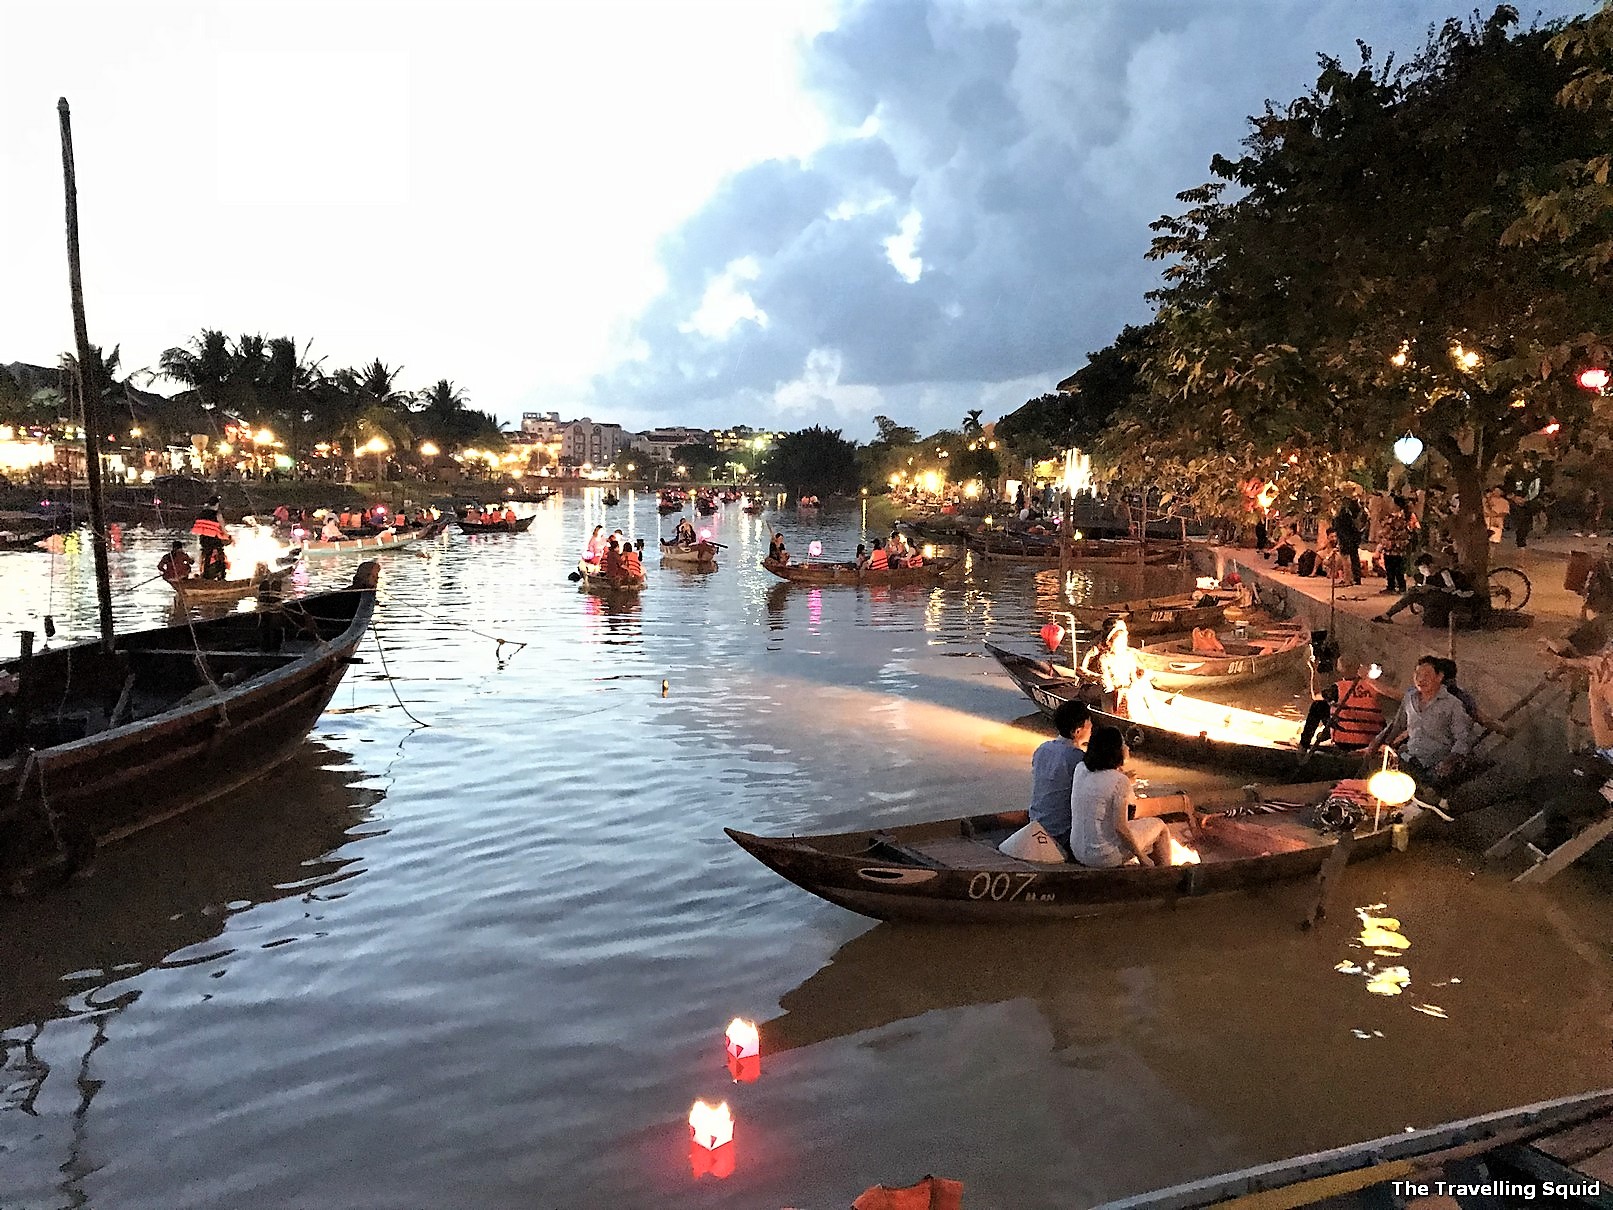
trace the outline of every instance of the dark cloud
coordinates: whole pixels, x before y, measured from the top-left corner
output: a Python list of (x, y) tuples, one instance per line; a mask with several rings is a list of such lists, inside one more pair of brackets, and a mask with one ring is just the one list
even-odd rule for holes
[[(595, 383), (598, 397), (635, 404), (641, 414), (708, 424), (842, 423), (853, 436), (868, 436), (876, 410), (926, 429), (955, 424), (970, 406), (998, 414), (1071, 373), (1125, 325), (1148, 317), (1143, 295), (1157, 283), (1158, 266), (1144, 260), (1151, 220), (1180, 208), (1173, 195), (1206, 179), (1211, 154), (1233, 152), (1267, 98), (1285, 102), (1314, 82), (1318, 52), (1353, 60), (1355, 39), (1404, 56), (1420, 46), (1430, 26), (1459, 11), (1427, 2), (1104, 0), (972, 4), (952, 0), (867, 0), (807, 48), (803, 76), (839, 133), (807, 162), (774, 161), (737, 173), (663, 247), (668, 290), (640, 317), (635, 334), (643, 355)], [(912, 215), (922, 224), (911, 248), (923, 271), (910, 282), (886, 250)], [(702, 306), (717, 284), (730, 309)], [(716, 316), (745, 314), (720, 332)]]

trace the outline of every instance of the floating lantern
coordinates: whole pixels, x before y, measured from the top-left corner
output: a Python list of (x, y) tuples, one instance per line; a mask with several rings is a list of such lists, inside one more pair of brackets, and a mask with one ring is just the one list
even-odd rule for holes
[(692, 1107), (689, 1117), (690, 1133), (689, 1156), (692, 1174), (697, 1179), (708, 1174), (717, 1179), (725, 1179), (733, 1173), (735, 1164), (735, 1147), (733, 1141), (733, 1122), (727, 1103), (723, 1102), (714, 1107), (698, 1099)]
[(813, 540), (808, 547), (808, 555), (815, 558), (821, 556), (823, 548), (821, 541)]
[(1060, 647), (1065, 636), (1065, 631), (1062, 626), (1051, 621), (1040, 629), (1040, 637), (1049, 652), (1056, 652)]
[(747, 1083), (756, 1081), (761, 1073), (760, 1067), (759, 1030), (755, 1023), (741, 1018), (735, 1018), (728, 1026), (725, 1039), (725, 1058), (730, 1075), (736, 1082)]
[(705, 528), (700, 530), (698, 535), (701, 541), (710, 541), (712, 536), (712, 532), (709, 528)]

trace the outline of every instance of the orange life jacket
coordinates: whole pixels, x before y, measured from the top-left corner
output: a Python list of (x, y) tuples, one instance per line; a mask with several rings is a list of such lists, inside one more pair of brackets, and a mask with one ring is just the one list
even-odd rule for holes
[(886, 570), (889, 566), (889, 558), (887, 552), (882, 548), (877, 548), (870, 553), (868, 566), (870, 570)]
[(1363, 677), (1352, 681), (1337, 682), (1338, 701), (1330, 720), (1332, 742), (1341, 746), (1360, 747), (1370, 744), (1385, 726), (1385, 716), (1377, 693)]
[(192, 534), (201, 537), (216, 539), (222, 541), (227, 539), (228, 535), (221, 523), (216, 509), (206, 508), (194, 521), (190, 530)]

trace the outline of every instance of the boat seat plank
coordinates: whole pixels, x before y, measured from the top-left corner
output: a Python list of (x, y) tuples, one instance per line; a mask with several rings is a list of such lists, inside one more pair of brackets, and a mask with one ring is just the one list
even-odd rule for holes
[(1576, 1165), (1582, 1160), (1613, 1148), (1613, 1116), (1603, 1116), (1548, 1134), (1534, 1141), (1536, 1149), (1567, 1164)]
[(1043, 871), (1049, 867), (1040, 863), (1025, 861), (1002, 854), (990, 841), (967, 837), (947, 837), (899, 846), (929, 860), (925, 864), (936, 864), (944, 868), (986, 869), (1019, 872)]

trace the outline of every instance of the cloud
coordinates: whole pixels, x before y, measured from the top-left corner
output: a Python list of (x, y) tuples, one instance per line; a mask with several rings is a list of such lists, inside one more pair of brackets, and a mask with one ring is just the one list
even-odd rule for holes
[(1286, 101), (1313, 84), (1319, 51), (1350, 60), (1356, 38), (1405, 57), (1451, 9), (1423, 1), (1185, 4), (1170, 0), (1093, 0), (1076, 6), (1033, 0), (984, 5), (955, 0), (866, 0), (805, 46), (801, 70), (831, 126), (827, 141), (807, 158), (761, 163), (729, 177), (704, 207), (661, 244), (666, 290), (638, 317), (628, 342), (637, 354), (596, 379), (594, 393), (651, 414), (713, 425), (843, 423), (851, 436), (867, 437), (876, 411), (926, 430), (956, 425), (966, 410), (989, 400), (997, 416), (1068, 375), (1130, 323), (1148, 318), (1143, 295), (1157, 283), (1158, 266), (1144, 260), (1153, 218), (1182, 209), (1174, 194), (1207, 180), (1210, 155), (1233, 152), (1267, 99)]

